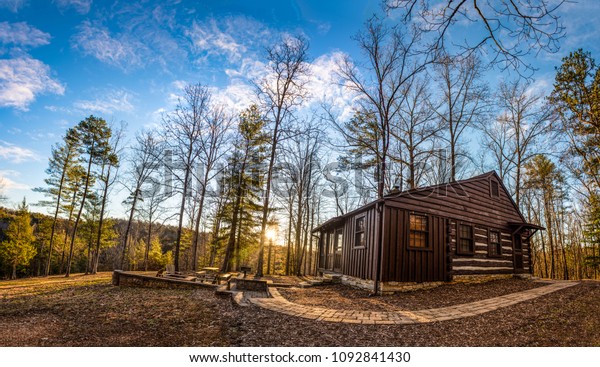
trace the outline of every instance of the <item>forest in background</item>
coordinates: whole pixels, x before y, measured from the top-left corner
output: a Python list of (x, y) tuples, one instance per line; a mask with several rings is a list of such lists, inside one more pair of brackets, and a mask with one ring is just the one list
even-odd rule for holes
[[(492, 87), (485, 77), (492, 73), (505, 73), (508, 68), (522, 71), (523, 51), (490, 28), (491, 49), (496, 56), (477, 46), (456, 49), (444, 43), (445, 31), (461, 12), (444, 12), (425, 29), (415, 28), (411, 20), (420, 11), (417, 0), (388, 5), (388, 11), (403, 12), (402, 20), (374, 15), (354, 38), (363, 53), (363, 60), (339, 60), (338, 79), (355, 98), (352, 116), (344, 117), (333, 103), (306, 110), (309, 98), (305, 86), (311, 78), (308, 41), (301, 35), (287, 36), (264, 52), (270, 72), (255, 79), (255, 103), (239, 114), (213, 101), (210, 85), (190, 84), (184, 90), (175, 109), (163, 115), (160, 128), (135, 132), (127, 138), (125, 125), (110, 124), (98, 116), (88, 116), (66, 131), (62, 140), (53, 147), (44, 187), (36, 188), (48, 198), (34, 207), (46, 209), (49, 215), (33, 213), (25, 200), (15, 210), (3, 209), (0, 213), (0, 277), (5, 278), (119, 269), (154, 270), (172, 262), (178, 270), (193, 270), (210, 265), (227, 272), (248, 264), (259, 273), (314, 274), (316, 261), (312, 229), (332, 216), (344, 214), (396, 188), (404, 190), (453, 181), (495, 169), (528, 221), (546, 227), (532, 238), (534, 275), (560, 279), (598, 278), (600, 263), (600, 74), (592, 54), (576, 49), (557, 66), (554, 85), (549, 92), (536, 87), (533, 77), (519, 72)], [(524, 7), (496, 13), (500, 21), (539, 11), (540, 24), (525, 15), (524, 24), (504, 23), (515, 30), (514, 39), (531, 41), (536, 48), (554, 52), (564, 30), (558, 23), (549, 31), (546, 26), (556, 20), (549, 9)], [(122, 204), (125, 219), (113, 219), (106, 214), (116, 191), (128, 193)]]

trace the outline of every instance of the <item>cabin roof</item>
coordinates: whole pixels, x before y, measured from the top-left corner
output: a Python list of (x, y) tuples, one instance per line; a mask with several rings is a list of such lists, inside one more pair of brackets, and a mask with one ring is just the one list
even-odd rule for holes
[(502, 189), (506, 192), (507, 196), (515, 210), (518, 214), (522, 221), (511, 223), (514, 224), (518, 224), (533, 229), (544, 229), (544, 228), (527, 222), (499, 176), (495, 171), (489, 171), (489, 172), (466, 179), (430, 186), (416, 188), (408, 190), (389, 193), (382, 199), (378, 199), (364, 205), (348, 213), (330, 219), (313, 229), (313, 233), (332, 227), (342, 222), (345, 218), (353, 215), (359, 212), (366, 210), (380, 202), (383, 202), (391, 200), (401, 200), (403, 196), (409, 195), (412, 193), (438, 189), (439, 188), (458, 187), (462, 184), (470, 182), (477, 181), (484, 179), (488, 180), (492, 177), (494, 177)]

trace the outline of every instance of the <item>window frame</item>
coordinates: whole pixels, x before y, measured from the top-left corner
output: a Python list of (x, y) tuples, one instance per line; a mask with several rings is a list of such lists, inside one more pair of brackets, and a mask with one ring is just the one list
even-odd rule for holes
[[(431, 216), (427, 214), (413, 211), (409, 211), (408, 221), (407, 242), (407, 248), (411, 250), (430, 251), (432, 250), (431, 231)], [(411, 229), (411, 223), (410, 219), (412, 215), (417, 216), (424, 217), (426, 220), (425, 227), (427, 228), (424, 230), (416, 230)], [(425, 246), (411, 246), (411, 233), (414, 232), (425, 233)]]
[[(363, 214), (354, 218), (354, 234), (353, 238), (352, 247), (354, 249), (363, 249), (367, 247), (366, 230), (366, 215)], [(357, 236), (359, 235), (362, 234), (363, 238), (363, 242), (361, 245), (357, 245)], [(359, 232), (358, 227), (358, 223), (361, 219), (363, 223), (363, 228)]]
[[(489, 188), (490, 197), (494, 199), (499, 199), (500, 197), (500, 183), (495, 179), (490, 179)], [(496, 195), (494, 195), (494, 189), (493, 191), (494, 186), (494, 184), (497, 189)]]
[[(487, 238), (488, 248), (488, 257), (497, 258), (499, 258), (503, 256), (502, 245), (502, 234), (500, 230), (493, 228), (488, 228), (488, 234)], [(493, 233), (497, 233), (498, 237), (497, 248), (497, 253), (495, 254), (492, 253), (493, 244), (491, 241), (491, 234)]]
[[(456, 233), (456, 255), (467, 255), (471, 256), (475, 255), (475, 239), (474, 226), (472, 223), (462, 222), (457, 222)], [(462, 239), (467, 239), (471, 241), (471, 250), (466, 252), (461, 250), (460, 243)], [(461, 226), (468, 226), (470, 229), (470, 238), (461, 237)]]

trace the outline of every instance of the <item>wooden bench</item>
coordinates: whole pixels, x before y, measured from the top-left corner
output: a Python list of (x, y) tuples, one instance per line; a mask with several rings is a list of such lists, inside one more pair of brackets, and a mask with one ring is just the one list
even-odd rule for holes
[(234, 275), (230, 273), (226, 273), (226, 274), (219, 275), (218, 280), (219, 278), (219, 285), (221, 281), (225, 281), (227, 290), (230, 290), (230, 283), (233, 276)]
[(251, 267), (247, 266), (241, 266), (239, 270), (243, 272), (243, 278), (246, 278), (247, 274), (247, 273), (251, 272)]

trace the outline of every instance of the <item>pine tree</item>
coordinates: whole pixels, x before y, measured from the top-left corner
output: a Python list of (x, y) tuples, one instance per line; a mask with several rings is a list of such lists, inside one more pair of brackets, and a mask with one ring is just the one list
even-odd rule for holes
[(47, 188), (37, 188), (33, 191), (43, 192), (46, 195), (52, 198), (47, 204), (54, 206), (54, 213), (48, 251), (48, 255), (44, 272), (45, 277), (49, 275), (56, 228), (59, 214), (61, 210), (62, 201), (64, 197), (66, 184), (69, 178), (69, 172), (77, 164), (79, 141), (76, 129), (69, 129), (66, 134), (62, 145), (53, 147), (51, 155), (49, 159), (49, 167), (45, 170), (49, 177), (44, 180), (48, 186)]
[(253, 105), (241, 113), (238, 126), (238, 140), (235, 145), (239, 148), (230, 158), (229, 165), (230, 169), (228, 173), (229, 177), (224, 178), (224, 184), (226, 188), (226, 193), (231, 199), (222, 211), (227, 214), (223, 220), (230, 223), (229, 232), (223, 263), (221, 267), (221, 272), (227, 272), (231, 269), (232, 259), (239, 257), (240, 243), (240, 238), (238, 238), (236, 247), (236, 234), (240, 226), (245, 223), (247, 227), (255, 223), (252, 215), (263, 207), (258, 203), (259, 199), (258, 195), (262, 187), (262, 179), (258, 173), (258, 169), (266, 159), (268, 137), (265, 131), (266, 120), (261, 115), (256, 105)]
[(80, 141), (80, 152), (85, 160), (86, 169), (84, 186), (80, 203), (71, 234), (67, 264), (65, 276), (68, 277), (70, 274), (73, 256), (74, 245), (78, 227), (89, 192), (95, 175), (92, 169), (93, 165), (99, 164), (107, 156), (113, 154), (111, 147), (109, 143), (112, 132), (110, 128), (104, 119), (90, 116), (79, 123), (75, 128), (77, 130)]

